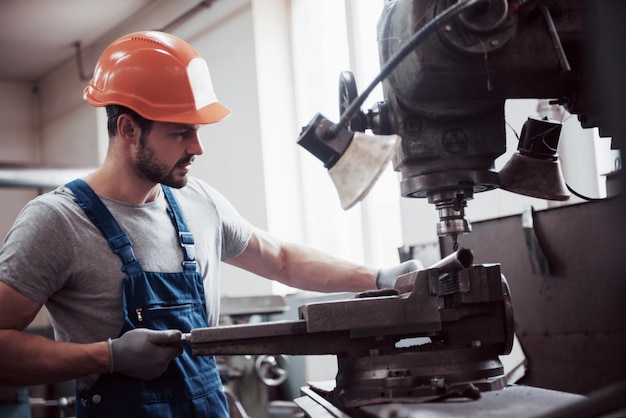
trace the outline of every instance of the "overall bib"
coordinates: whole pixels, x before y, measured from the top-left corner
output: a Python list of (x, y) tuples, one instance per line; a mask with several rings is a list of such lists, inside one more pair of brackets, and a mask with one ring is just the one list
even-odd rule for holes
[[(129, 237), (121, 229), (107, 208), (87, 184), (81, 180), (76, 180), (65, 185), (74, 192), (76, 202), (108, 241), (112, 251), (120, 257), (123, 264), (122, 269), (126, 274), (122, 289), (122, 303), (124, 322), (120, 335), (135, 328), (146, 328), (158, 330), (177, 329), (184, 333), (208, 325), (202, 276), (197, 270), (194, 252), (194, 237), (188, 228), (182, 212), (169, 187), (162, 186), (168, 205), (168, 212), (178, 235), (183, 255), (183, 272), (145, 272), (134, 255)], [(145, 381), (118, 374), (102, 374), (92, 389), (76, 391), (77, 418), (199, 417), (222, 418), (228, 417), (228, 407), (214, 357), (210, 356), (192, 357), (191, 347), (185, 347), (182, 354), (171, 362), (165, 373), (155, 380)]]

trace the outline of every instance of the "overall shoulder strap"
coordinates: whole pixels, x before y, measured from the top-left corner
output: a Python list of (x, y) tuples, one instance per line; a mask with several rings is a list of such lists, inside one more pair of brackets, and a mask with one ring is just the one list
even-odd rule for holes
[(91, 221), (100, 231), (107, 240), (113, 252), (119, 256), (123, 263), (122, 270), (128, 274), (136, 273), (142, 271), (139, 261), (135, 257), (134, 253), (132, 249), (132, 244), (127, 234), (123, 232), (108, 209), (87, 183), (80, 179), (78, 179), (66, 184), (65, 187), (69, 188), (75, 195), (74, 201), (80, 206)]
[(168, 212), (170, 216), (178, 234), (180, 244), (183, 251), (184, 259), (182, 263), (184, 270), (196, 271), (197, 265), (195, 255), (195, 240), (193, 235), (190, 231), (181, 208), (170, 187), (163, 185), (162, 186), (165, 196), (169, 205)]

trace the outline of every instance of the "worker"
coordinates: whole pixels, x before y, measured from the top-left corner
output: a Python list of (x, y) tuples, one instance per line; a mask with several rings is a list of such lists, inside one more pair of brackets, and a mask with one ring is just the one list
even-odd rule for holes
[[(220, 261), (297, 288), (323, 292), (356, 291), (393, 286), (398, 275), (422, 268), (417, 259), (379, 270), (347, 262), (308, 247), (283, 241), (248, 223), (218, 191), (188, 173), (195, 157), (204, 153), (197, 130), (203, 125), (216, 123), (231, 113), (215, 96), (206, 62), (192, 46), (172, 34), (150, 31), (130, 34), (113, 42), (99, 57), (91, 82), (84, 91), (84, 99), (93, 106), (106, 107), (109, 144), (104, 164), (89, 175), (37, 197), (25, 206), (7, 236), (0, 254), (0, 385), (31, 385), (76, 379), (76, 417), (228, 417), (227, 404), (213, 356), (192, 356), (189, 347), (182, 348), (181, 332), (218, 325)], [(23, 332), (43, 305), (47, 306), (57, 341)]]

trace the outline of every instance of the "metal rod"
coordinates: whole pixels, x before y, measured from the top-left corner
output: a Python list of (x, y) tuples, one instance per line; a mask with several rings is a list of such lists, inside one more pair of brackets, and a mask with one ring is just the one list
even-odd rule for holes
[(76, 53), (75, 53), (78, 72), (79, 72), (79, 80), (83, 82), (89, 81), (94, 73), (85, 74), (83, 67), (83, 63), (81, 47), (81, 41), (77, 41), (73, 43)]
[(38, 166), (21, 166), (17, 164), (4, 164), (0, 163), (0, 187), (33, 188), (54, 188), (64, 184), (76, 178), (84, 177), (95, 170), (95, 168), (66, 168)]
[(471, 267), (473, 262), (473, 253), (470, 249), (466, 248), (462, 248), (457, 251), (452, 253), (441, 260), (429, 267), (439, 269), (440, 273), (449, 273), (459, 271), (465, 268)]
[(545, 4), (540, 4), (539, 7), (541, 11), (546, 22), (553, 45), (556, 51), (557, 56), (560, 64), (562, 68), (565, 73), (571, 72), (571, 67), (568, 60), (564, 50), (549, 10)]

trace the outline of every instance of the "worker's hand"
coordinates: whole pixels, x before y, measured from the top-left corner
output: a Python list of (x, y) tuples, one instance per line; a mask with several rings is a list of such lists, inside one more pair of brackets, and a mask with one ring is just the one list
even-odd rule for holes
[(380, 269), (378, 272), (375, 282), (378, 289), (389, 288), (394, 288), (398, 277), (408, 273), (425, 269), (419, 260), (411, 259), (393, 267)]
[(109, 339), (109, 344), (111, 356), (111, 373), (120, 373), (132, 377), (144, 380), (152, 380), (163, 374), (167, 368), (171, 360), (181, 354), (182, 350), (180, 343), (182, 332), (175, 330), (168, 330), (158, 331), (142, 328), (138, 328), (127, 332), (117, 339)]

